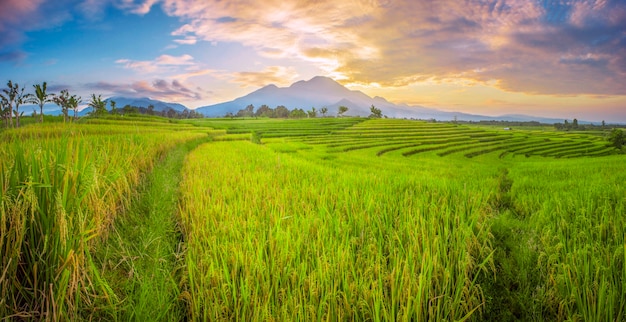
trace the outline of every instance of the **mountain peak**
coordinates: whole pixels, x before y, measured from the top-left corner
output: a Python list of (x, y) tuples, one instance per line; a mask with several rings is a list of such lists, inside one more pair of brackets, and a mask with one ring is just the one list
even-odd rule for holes
[(259, 89), (258, 91), (272, 91), (278, 89), (278, 87), (274, 84), (271, 84), (267, 85)]
[(349, 108), (348, 115), (357, 116), (366, 116), (370, 114), (370, 107), (374, 105), (383, 110), (384, 114), (393, 117), (418, 117), (443, 119), (441, 112), (424, 108), (416, 109), (409, 107), (401, 107), (385, 100), (381, 97), (372, 98), (362, 92), (350, 90), (331, 78), (322, 76), (317, 76), (307, 80), (301, 80), (288, 87), (277, 87), (273, 85), (269, 85), (232, 101), (201, 107), (195, 110), (208, 116), (223, 116), (229, 113), (233, 114), (249, 105), (253, 105), (257, 108), (263, 105), (274, 107), (281, 105), (285, 106), (289, 109), (298, 108), (308, 108), (313, 107), (318, 108), (327, 107), (330, 114), (335, 113), (339, 106), (345, 106)]
[(178, 111), (182, 111), (187, 109), (187, 107), (181, 104), (175, 103), (166, 102), (154, 99), (147, 97), (134, 97), (114, 96), (108, 98), (104, 100), (106, 102), (107, 108), (110, 108), (110, 102), (115, 100), (117, 108), (122, 108), (126, 105), (148, 108), (149, 104), (154, 106), (155, 111), (161, 111), (171, 109)]
[(329, 77), (323, 76), (315, 76), (308, 81), (310, 82), (324, 82), (333, 83), (337, 83), (335, 80)]
[(331, 78), (322, 76), (316, 76), (307, 81), (302, 80), (294, 83), (288, 88), (298, 89), (302, 89), (308, 91), (328, 91), (335, 92), (339, 91), (342, 92), (348, 90), (343, 86)]

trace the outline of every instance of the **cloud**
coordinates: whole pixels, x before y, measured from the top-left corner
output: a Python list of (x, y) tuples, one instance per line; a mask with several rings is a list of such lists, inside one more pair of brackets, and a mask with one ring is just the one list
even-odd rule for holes
[(19, 62), (26, 58), (27, 54), (19, 50), (11, 50), (13, 51), (0, 52), (0, 62), (5, 62), (5, 61), (18, 63)]
[(44, 0), (2, 0), (0, 4), (0, 43), (0, 51), (4, 52), (9, 50), (18, 51), (22, 51), (17, 47), (24, 39), (24, 32), (54, 26), (66, 21), (69, 17), (65, 10), (59, 8), (68, 1), (63, 0), (59, 0), (59, 7), (49, 3)]
[(127, 59), (122, 59), (116, 60), (116, 63), (125, 66), (123, 68), (135, 70), (142, 73), (151, 73), (172, 71), (176, 71), (182, 66), (195, 66), (194, 58), (187, 54), (179, 56), (162, 55), (151, 61), (138, 61)]
[(176, 39), (173, 41), (180, 44), (189, 45), (193, 45), (197, 43), (197, 38), (192, 36), (187, 36), (183, 39)]
[(104, 15), (103, 14), (106, 8), (111, 5), (116, 8), (123, 11), (138, 15), (144, 15), (149, 12), (154, 4), (158, 2), (158, 0), (82, 0), (77, 7), (84, 16), (92, 20), (101, 20)]
[(100, 82), (87, 84), (87, 88), (97, 91), (109, 92), (115, 95), (131, 97), (148, 97), (161, 100), (170, 101), (180, 101), (197, 100), (204, 99), (200, 89), (193, 90), (188, 87), (178, 80), (174, 80), (170, 82), (162, 79), (156, 79), (150, 82), (144, 80), (135, 82), (129, 84), (119, 83)]
[(140, 1), (132, 0), (116, 0), (115, 6), (123, 10), (133, 13), (133, 14), (144, 15), (148, 13), (153, 5), (159, 1), (157, 0), (138, 0)]
[(572, 55), (566, 55), (561, 57), (559, 61), (561, 64), (578, 65), (587, 65), (593, 67), (604, 67), (608, 64), (608, 60), (593, 54), (589, 53), (585, 55), (574, 56)]
[[(315, 64), (350, 83), (378, 83), (384, 86), (404, 86), (425, 81), (462, 82), (469, 84), (491, 84), (507, 91), (561, 95), (580, 93), (595, 94), (623, 94), (626, 90), (626, 3), (622, 1), (590, 0), (550, 1), (486, 0), (396, 1), (316, 1), (274, 0), (262, 4), (252, 0), (224, 1), (163, 0), (162, 5), (166, 14), (179, 17), (187, 23), (174, 31), (172, 35), (213, 42), (237, 42), (254, 49), (261, 56), (278, 59), (297, 59)], [(253, 79), (244, 73), (240, 79), (244, 85)]]
[(102, 20), (102, 14), (109, 2), (110, 1), (96, 0), (85, 0), (77, 6), (81, 13), (89, 19), (92, 20)]
[(206, 75), (219, 76), (224, 73), (216, 70), (210, 69), (198, 69), (200, 70), (196, 70), (172, 76), (171, 78), (174, 79), (185, 82), (187, 79)]
[(20, 50), (21, 43), (25, 40), (25, 33), (30, 31), (41, 30), (59, 26), (76, 18), (86, 18), (90, 21), (102, 19), (106, 8), (110, 6), (134, 14), (142, 15), (148, 13), (150, 9), (158, 0), (42, 0), (0, 0), (0, 46), (0, 52), (7, 51), (9, 47), (13, 50)]
[(47, 90), (51, 93), (57, 93), (61, 91), (62, 90), (67, 90), (72, 91), (73, 89), (73, 87), (67, 84), (47, 84)]
[(292, 67), (270, 66), (259, 72), (238, 72), (233, 74), (233, 82), (240, 84), (241, 87), (254, 87), (263, 86), (271, 83), (280, 86), (291, 84), (294, 79), (298, 77), (296, 70)]
[(23, 18), (36, 11), (44, 0), (3, 0), (1, 4), (2, 4), (2, 9), (0, 12), (0, 21), (3, 23), (14, 23), (18, 22)]

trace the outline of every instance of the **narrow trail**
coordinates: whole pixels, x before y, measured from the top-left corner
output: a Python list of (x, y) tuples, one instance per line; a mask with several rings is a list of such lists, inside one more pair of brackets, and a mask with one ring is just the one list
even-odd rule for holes
[(200, 144), (208, 140), (204, 139), (186, 143), (175, 148), (156, 164), (133, 199), (132, 204), (125, 215), (117, 219), (114, 228), (107, 244), (97, 257), (101, 258), (101, 270), (109, 285), (120, 301), (119, 315), (113, 318), (124, 321), (134, 320), (141, 321), (172, 321), (183, 320), (186, 315), (185, 303), (180, 298), (180, 285), (183, 273), (179, 271), (183, 268), (181, 242), (182, 236), (177, 224), (177, 212), (181, 171), (186, 155)]
[(495, 210), (497, 215), (492, 219), (491, 230), (493, 237), (494, 257), (497, 279), (489, 278), (481, 281), (486, 298), (486, 311), (483, 317), (484, 321), (520, 321), (535, 320), (542, 314), (540, 305), (534, 302), (534, 293), (541, 285), (537, 264), (538, 252), (528, 247), (535, 238), (535, 234), (524, 216), (515, 208), (513, 195), (511, 189), (514, 184), (508, 169), (504, 168), (500, 172), (497, 181), (496, 193), (491, 202), (492, 206)]

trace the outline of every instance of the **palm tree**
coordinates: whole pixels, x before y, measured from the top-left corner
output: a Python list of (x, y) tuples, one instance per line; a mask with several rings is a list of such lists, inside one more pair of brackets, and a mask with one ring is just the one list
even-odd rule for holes
[(18, 89), (18, 84), (13, 85), (13, 84), (11, 80), (9, 80), (7, 84), (8, 88), (9, 89), (5, 89), (1, 90), (6, 94), (2, 98), (7, 101), (8, 106), (9, 122), (10, 127), (13, 127), (13, 105)]
[(80, 96), (72, 95), (69, 99), (68, 104), (69, 105), (68, 107), (72, 109), (74, 111), (74, 115), (73, 119), (75, 120), (77, 119), (77, 115), (78, 105), (82, 102), (82, 98)]
[(328, 112), (328, 108), (326, 107), (322, 107), (320, 111), (323, 116), (324, 118), (327, 112)]
[(67, 89), (61, 90), (60, 94), (55, 96), (54, 95), (53, 102), (61, 108), (64, 116), (64, 122), (67, 122), (68, 116), (69, 102), (70, 98), (69, 91)]
[(10, 113), (8, 101), (6, 97), (0, 94), (0, 115), (4, 121), (6, 127), (10, 126), (9, 125), (8, 122)]
[(45, 103), (54, 102), (54, 95), (46, 93), (47, 87), (47, 83), (44, 81), (42, 85), (38, 84), (32, 86), (35, 88), (35, 94), (30, 97), (29, 103), (37, 104), (40, 108), (40, 123), (43, 123), (44, 119), (43, 107)]
[(96, 96), (95, 94), (92, 94), (91, 100), (88, 104), (88, 106), (92, 107), (93, 109), (92, 113), (95, 115), (101, 115), (105, 113), (106, 113), (106, 102), (102, 101), (101, 96), (101, 95)]
[(15, 104), (15, 109), (14, 113), (16, 118), (16, 127), (20, 127), (20, 117), (24, 114), (19, 112), (19, 107), (23, 104), (28, 102), (30, 98), (31, 94), (25, 94), (24, 92), (25, 90), (24, 85), (20, 90), (18, 85), (16, 82), (15, 87), (15, 98), (14, 102)]
[(117, 114), (116, 101), (112, 100), (110, 100), (111, 109), (111, 113), (113, 114)]

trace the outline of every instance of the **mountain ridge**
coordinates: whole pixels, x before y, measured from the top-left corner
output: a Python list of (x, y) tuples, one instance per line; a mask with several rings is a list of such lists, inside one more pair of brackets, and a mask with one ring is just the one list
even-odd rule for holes
[[(370, 112), (370, 106), (373, 105), (382, 110), (383, 114), (390, 117), (401, 118), (435, 119), (445, 121), (457, 120), (466, 121), (534, 121), (551, 124), (564, 121), (562, 119), (513, 114), (506, 114), (499, 116), (489, 116), (459, 112), (453, 112), (443, 111), (418, 105), (395, 104), (380, 96), (371, 97), (360, 91), (348, 89), (331, 78), (322, 76), (316, 76), (308, 80), (301, 80), (293, 83), (287, 87), (279, 87), (273, 84), (268, 85), (231, 101), (210, 105), (198, 107), (196, 111), (208, 117), (221, 117), (229, 113), (235, 114), (240, 110), (251, 104), (256, 108), (262, 105), (267, 105), (272, 108), (282, 105), (289, 109), (300, 108), (307, 110), (313, 107), (319, 109), (326, 106), (329, 115), (335, 114), (341, 105), (348, 107), (347, 116), (368, 116)], [(582, 123), (590, 123), (583, 121), (578, 121)]]

